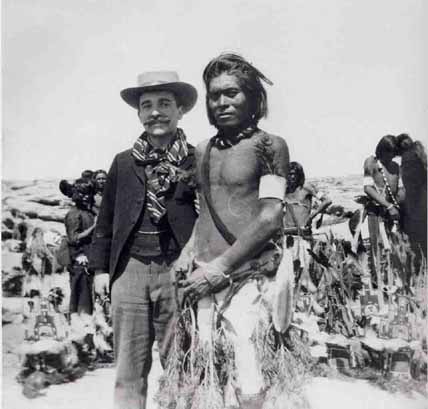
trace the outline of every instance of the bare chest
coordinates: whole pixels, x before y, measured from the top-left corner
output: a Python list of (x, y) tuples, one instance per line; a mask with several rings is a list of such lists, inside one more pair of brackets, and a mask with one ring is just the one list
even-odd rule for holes
[(258, 159), (252, 144), (245, 143), (241, 143), (228, 149), (220, 150), (213, 148), (210, 155), (210, 170), (209, 175), (210, 179), (210, 183), (213, 188), (222, 188), (227, 190), (244, 189), (251, 189), (258, 185), (260, 173)]
[(306, 207), (310, 207), (312, 203), (312, 197), (310, 193), (304, 189), (300, 188), (297, 188), (294, 192), (290, 193), (287, 193), (286, 197), (286, 201), (291, 204), (300, 205)]
[(396, 172), (383, 168), (383, 171), (380, 171), (380, 169), (376, 169), (373, 174), (373, 178), (376, 185), (380, 188), (384, 189), (386, 186), (386, 184), (389, 184), (393, 192), (397, 191), (398, 183), (398, 179), (399, 175)]

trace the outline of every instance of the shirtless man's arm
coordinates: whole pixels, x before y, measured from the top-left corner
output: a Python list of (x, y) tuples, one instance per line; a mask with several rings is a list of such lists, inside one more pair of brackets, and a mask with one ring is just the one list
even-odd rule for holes
[(372, 157), (370, 157), (365, 160), (364, 167), (364, 192), (372, 199), (379, 204), (385, 207), (388, 211), (390, 215), (393, 219), (399, 219), (399, 212), (397, 208), (391, 203), (386, 200), (386, 198), (379, 194), (375, 187), (374, 178), (375, 172), (377, 172), (376, 167), (377, 165), (376, 160)]
[(327, 196), (319, 192), (314, 186), (310, 185), (307, 188), (310, 194), (315, 198), (320, 201), (320, 203), (317, 209), (313, 212), (311, 214), (308, 218), (305, 224), (306, 226), (310, 226), (312, 222), (312, 221), (318, 214), (322, 214), (332, 203), (332, 200)]
[[(180, 273), (184, 272), (187, 273), (190, 269), (193, 263), (194, 259), (194, 252), (195, 238), (197, 227), (198, 220), (197, 218), (193, 227), (192, 233), (188, 241), (181, 251), (180, 255), (173, 265), (172, 270), (173, 273)], [(175, 278), (172, 279), (175, 280)]]
[[(234, 270), (257, 254), (275, 233), (282, 224), (283, 210), (283, 200), (278, 198), (264, 198), (259, 199), (261, 203), (260, 210), (257, 215), (249, 225), (241, 233), (233, 245), (228, 248), (224, 253), (207, 263), (202, 263), (191, 275), (188, 279), (183, 281), (182, 284), (185, 288), (185, 294), (201, 297), (209, 293), (212, 288), (223, 282), (234, 278)], [(282, 138), (274, 137), (272, 148), (275, 153), (275, 161), (278, 170), (277, 173), (285, 178), (289, 161), (289, 155), (288, 148), (285, 142)]]

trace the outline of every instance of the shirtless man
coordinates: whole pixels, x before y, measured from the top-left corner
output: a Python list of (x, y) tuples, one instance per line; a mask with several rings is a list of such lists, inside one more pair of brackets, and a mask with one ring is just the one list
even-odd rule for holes
[[(291, 207), (292, 211), (285, 211), (285, 234), (289, 229), (291, 234), (298, 228), (304, 232), (310, 230), (312, 222), (317, 215), (321, 214), (331, 205), (332, 201), (324, 194), (318, 191), (316, 187), (310, 183), (305, 183), (305, 176), (303, 168), (298, 162), (290, 162), (288, 171), (286, 197), (287, 208)], [(312, 205), (314, 200), (320, 203), (313, 212)]]
[(400, 214), (398, 202), (396, 198), (399, 190), (399, 182), (400, 178), (399, 165), (392, 160), (397, 154), (396, 139), (393, 135), (386, 135), (378, 142), (375, 152), (375, 156), (371, 156), (366, 159), (364, 163), (364, 191), (370, 200), (366, 206), (368, 229), (370, 240), (370, 250), (375, 269), (376, 269), (378, 280), (380, 279), (380, 272), (378, 267), (380, 264), (381, 249), (389, 249), (388, 231), (389, 233), (393, 225), (398, 223)]
[[(200, 199), (200, 214), (195, 226), (192, 237), (179, 259), (176, 267), (185, 266), (192, 257), (196, 267), (183, 283), (185, 296), (198, 303), (198, 324), (199, 336), (202, 342), (209, 340), (212, 328), (213, 294), (220, 307), (232, 283), (241, 282), (247, 272), (266, 274), (261, 267), (258, 272), (251, 260), (257, 259), (260, 263), (267, 251), (268, 243), (278, 232), (282, 220), (287, 168), (289, 159), (288, 147), (283, 139), (260, 130), (257, 126), (259, 120), (267, 114), (267, 96), (261, 80), (270, 83), (259, 71), (241, 57), (233, 54), (224, 54), (212, 60), (204, 70), (203, 77), (207, 89), (206, 104), (209, 120), (218, 130), (217, 135), (199, 145), (196, 150), (198, 191)], [(242, 408), (261, 407), (261, 393), (264, 388), (261, 371), (257, 363), (256, 352), (250, 338), (256, 325), (258, 303), (254, 302), (260, 293), (255, 280), (248, 279), (222, 313), (233, 328), (232, 340), (237, 370), (236, 388)], [(274, 275), (276, 270), (273, 266), (270, 273)]]
[[(286, 205), (284, 217), (285, 234), (289, 234), (293, 236), (293, 259), (297, 272), (302, 275), (302, 284), (308, 291), (313, 292), (315, 288), (309, 276), (309, 254), (307, 250), (311, 248), (310, 242), (304, 239), (311, 236), (311, 228), (312, 222), (317, 215), (322, 213), (331, 205), (332, 201), (325, 195), (318, 191), (314, 185), (309, 183), (305, 183), (305, 176), (303, 168), (298, 162), (290, 162), (288, 170), (286, 196), (285, 201)], [(319, 201), (318, 207), (313, 212), (312, 208), (313, 200)]]

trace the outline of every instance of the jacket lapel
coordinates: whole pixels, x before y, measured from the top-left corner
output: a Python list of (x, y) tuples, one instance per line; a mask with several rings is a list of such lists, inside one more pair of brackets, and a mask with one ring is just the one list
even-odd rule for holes
[(184, 162), (180, 167), (181, 169), (186, 170), (193, 166), (194, 164), (195, 156), (194, 151), (195, 153), (195, 148), (191, 145), (188, 144), (188, 155)]
[(136, 175), (144, 186), (146, 182), (146, 177), (145, 170), (144, 166), (140, 165), (138, 165), (133, 157), (132, 158), (132, 167)]

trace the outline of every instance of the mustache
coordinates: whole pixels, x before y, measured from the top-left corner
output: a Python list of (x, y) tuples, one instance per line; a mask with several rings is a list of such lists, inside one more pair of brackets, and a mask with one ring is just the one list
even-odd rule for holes
[(142, 124), (147, 125), (151, 125), (157, 123), (169, 123), (169, 119), (167, 118), (152, 118), (150, 119), (149, 119)]

